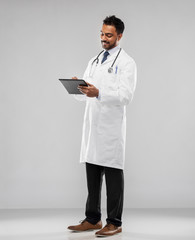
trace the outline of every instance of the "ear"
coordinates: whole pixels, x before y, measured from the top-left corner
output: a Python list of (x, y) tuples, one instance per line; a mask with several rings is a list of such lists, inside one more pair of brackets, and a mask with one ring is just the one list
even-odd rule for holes
[(121, 37), (122, 39), (123, 34), (121, 33), (117, 35), (118, 41), (120, 41)]

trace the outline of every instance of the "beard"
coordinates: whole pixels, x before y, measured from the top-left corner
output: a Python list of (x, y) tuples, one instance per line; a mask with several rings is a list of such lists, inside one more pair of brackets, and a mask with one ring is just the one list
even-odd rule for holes
[(109, 44), (111, 43), (107, 41), (101, 41), (102, 47), (107, 50), (114, 48), (116, 45), (117, 47), (117, 38), (113, 44)]

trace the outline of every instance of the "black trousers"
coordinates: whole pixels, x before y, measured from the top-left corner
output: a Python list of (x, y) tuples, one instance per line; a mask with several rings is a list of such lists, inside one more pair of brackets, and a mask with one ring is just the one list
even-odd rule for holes
[(107, 199), (107, 220), (106, 218), (107, 223), (111, 223), (116, 226), (122, 226), (122, 220), (121, 222), (123, 208), (124, 188), (124, 179), (123, 170), (114, 168), (106, 167), (101, 166), (88, 163), (86, 163), (87, 187), (88, 185), (88, 196), (86, 204), (86, 211), (85, 209), (86, 220), (91, 223), (94, 224), (101, 220), (101, 190), (102, 186), (103, 176), (105, 174), (106, 185)]

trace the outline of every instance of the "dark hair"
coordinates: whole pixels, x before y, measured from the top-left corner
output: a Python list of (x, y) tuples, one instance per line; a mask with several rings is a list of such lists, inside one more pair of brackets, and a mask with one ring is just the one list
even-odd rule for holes
[(107, 25), (111, 25), (115, 27), (116, 29), (116, 31), (118, 34), (123, 33), (125, 27), (124, 24), (121, 19), (120, 19), (116, 17), (114, 16), (116, 15), (112, 15), (112, 16), (107, 17), (103, 20), (103, 24)]

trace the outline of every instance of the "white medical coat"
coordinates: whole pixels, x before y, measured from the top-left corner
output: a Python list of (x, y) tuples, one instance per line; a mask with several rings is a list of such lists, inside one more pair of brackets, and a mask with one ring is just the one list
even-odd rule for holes
[(102, 65), (100, 59), (98, 64), (92, 63), (95, 58), (92, 58), (89, 62), (86, 70), (84, 74), (83, 79), (92, 84), (99, 89), (100, 94), (100, 98), (92, 97), (88, 97), (85, 95), (74, 95), (77, 100), (86, 101), (82, 134), (82, 138), (80, 156), (80, 162), (82, 163), (86, 162), (98, 165), (116, 168), (120, 169), (124, 169), (125, 157), (126, 131), (126, 105), (130, 103), (133, 97), (136, 85), (136, 65), (134, 60), (122, 49), (113, 67), (113, 72), (108, 74), (108, 69), (112, 64), (118, 52), (113, 53)]

